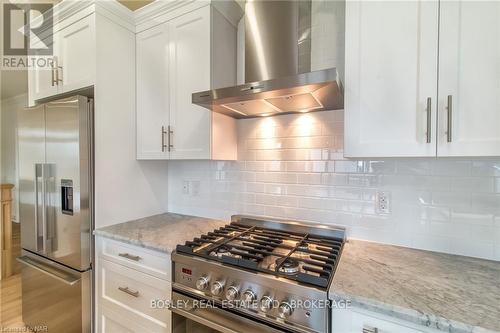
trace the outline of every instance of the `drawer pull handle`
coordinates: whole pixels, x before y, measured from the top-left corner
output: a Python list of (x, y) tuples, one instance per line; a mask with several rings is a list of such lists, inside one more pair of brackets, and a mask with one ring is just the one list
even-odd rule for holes
[(139, 298), (139, 291), (133, 291), (131, 290), (127, 287), (118, 287), (119, 290), (127, 294), (137, 298), (138, 296)]
[(119, 253), (118, 255), (121, 257), (131, 260), (136, 261), (138, 261), (142, 258), (139, 256), (130, 255), (129, 253)]
[(369, 326), (364, 325), (366, 326), (363, 326), (362, 333), (379, 333), (378, 328)]

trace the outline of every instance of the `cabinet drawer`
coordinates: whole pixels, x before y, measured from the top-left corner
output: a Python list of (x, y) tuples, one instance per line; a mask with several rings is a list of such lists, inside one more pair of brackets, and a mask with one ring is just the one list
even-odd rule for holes
[(170, 333), (170, 324), (166, 327), (158, 325), (155, 322), (149, 321), (139, 317), (132, 312), (115, 305), (100, 307), (97, 322), (97, 332), (102, 333)]
[(115, 262), (128, 267), (154, 276), (167, 281), (171, 281), (171, 259), (169, 254), (157, 252), (131, 245), (108, 239), (98, 237), (98, 256), (104, 259)]
[(170, 311), (166, 309), (155, 309), (151, 307), (151, 301), (156, 299), (169, 300), (171, 296), (171, 284), (168, 282), (109, 261), (105, 260), (100, 260), (98, 276), (99, 281), (99, 303), (101, 307), (108, 307), (117, 306), (122, 310), (132, 313), (142, 321), (151, 322), (155, 325), (166, 328), (170, 326)]
[(353, 332), (357, 332), (362, 333), (364, 328), (368, 329), (370, 328), (377, 329), (376, 332), (381, 333), (423, 333), (424, 331), (417, 330), (394, 322), (384, 320), (363, 314), (356, 312), (352, 312), (352, 320)]

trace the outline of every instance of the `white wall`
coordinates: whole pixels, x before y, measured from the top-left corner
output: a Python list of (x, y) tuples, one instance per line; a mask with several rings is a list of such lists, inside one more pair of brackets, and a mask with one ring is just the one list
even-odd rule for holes
[(19, 213), (18, 196), (18, 167), (17, 144), (17, 112), (22, 109), (27, 105), (27, 95), (23, 94), (2, 100), (1, 105), (1, 168), (0, 183), (10, 183), (15, 185), (14, 190), (13, 188), (12, 217), (13, 221), (18, 222)]
[[(239, 160), (235, 162), (183, 161), (169, 162), (169, 211), (218, 218), (229, 219), (230, 215), (239, 213), (304, 220), (326, 224), (346, 225), (350, 237), (418, 248), (500, 260), (500, 158), (464, 159), (416, 159), (344, 160), (343, 155), (343, 111), (328, 111), (299, 115), (290, 115), (238, 121)], [(388, 215), (377, 214), (375, 207), (375, 195), (380, 190), (391, 192), (392, 213)], [(183, 180), (200, 181), (200, 193), (196, 196), (183, 193)]]

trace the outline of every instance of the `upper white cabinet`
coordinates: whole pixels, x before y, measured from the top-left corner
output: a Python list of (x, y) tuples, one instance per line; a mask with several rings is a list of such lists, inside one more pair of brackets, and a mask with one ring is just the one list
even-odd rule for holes
[(95, 63), (96, 59), (95, 38), (95, 13), (85, 18), (66, 27), (55, 34), (57, 40), (59, 40), (58, 55), (58, 72), (60, 85), (62, 92), (66, 92), (93, 85), (95, 78)]
[(437, 68), (438, 2), (387, 2), (354, 1), (346, 3), (346, 56), (345, 101), (345, 156), (436, 156), (435, 134), (435, 109), (437, 94)]
[[(34, 105), (35, 101), (41, 99), (72, 91), (93, 85), (95, 81), (95, 66), (96, 58), (95, 35), (95, 14), (88, 14), (88, 16), (80, 17), (82, 15), (76, 15), (54, 25), (54, 33), (44, 39), (45, 44), (53, 44), (53, 55), (49, 57), (52, 67), (41, 69), (31, 68), (28, 73), (29, 87), (29, 101), (30, 105)], [(37, 48), (38, 43), (32, 43), (32, 48)], [(34, 55), (37, 55), (35, 50)]]
[(500, 1), (442, 1), (440, 5), (439, 60), (439, 106), (438, 155), (445, 156), (500, 156)]
[(210, 159), (210, 145), (211, 113), (205, 109), (192, 103), (191, 98), (193, 92), (209, 90), (211, 86), (210, 82), (211, 72), (210, 36), (211, 7), (207, 6), (169, 21), (170, 43), (169, 72), (170, 83), (170, 131), (171, 159), (194, 159), (199, 158)]
[[(236, 124), (234, 119), (213, 113), (192, 103), (192, 93), (221, 87), (234, 85), (236, 81), (236, 27), (213, 6), (206, 3), (202, 6), (165, 20), (165, 22), (137, 33), (136, 38), (137, 70), (137, 159), (216, 159), (231, 160), (236, 159)], [(225, 53), (221, 54), (219, 43), (224, 46)]]
[[(36, 100), (58, 94), (59, 88), (56, 79), (55, 67), (56, 51), (59, 45), (58, 41), (51, 36), (39, 42), (35, 43), (31, 43), (31, 47), (37, 49), (43, 49), (42, 42), (50, 48), (51, 44), (54, 51), (54, 55), (51, 60), (53, 65), (49, 68), (31, 69), (28, 70), (29, 92), (29, 105), (33, 107), (35, 99)], [(39, 54), (36, 50), (32, 53), (36, 58)]]
[(136, 101), (137, 105), (137, 157), (141, 159), (165, 159), (169, 157), (168, 147), (166, 147), (166, 137), (165, 132), (168, 128), (169, 120), (169, 82), (168, 78), (169, 53), (168, 24), (163, 24), (140, 33), (136, 35), (136, 77), (137, 83), (136, 87), (137, 93)]
[(346, 65), (345, 100), (345, 156), (350, 157), (446, 156), (491, 156), (500, 155), (500, 31), (500, 2), (446, 1), (373, 2), (363, 1), (354, 1), (346, 3)]

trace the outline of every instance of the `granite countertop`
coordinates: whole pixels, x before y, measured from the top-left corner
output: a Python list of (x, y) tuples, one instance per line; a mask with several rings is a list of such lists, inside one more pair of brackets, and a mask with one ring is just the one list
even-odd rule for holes
[(205, 233), (212, 231), (229, 223), (230, 222), (199, 217), (170, 213), (165, 213), (97, 229), (93, 232), (96, 235), (117, 240), (142, 247), (167, 253), (171, 253), (175, 249), (177, 244), (181, 244)]
[(330, 288), (330, 297), (334, 299), (346, 299), (351, 301), (353, 306), (362, 308), (447, 332), (459, 333), (500, 332), (500, 262), (419, 250), (355, 240), (350, 240), (345, 246), (339, 265)]

